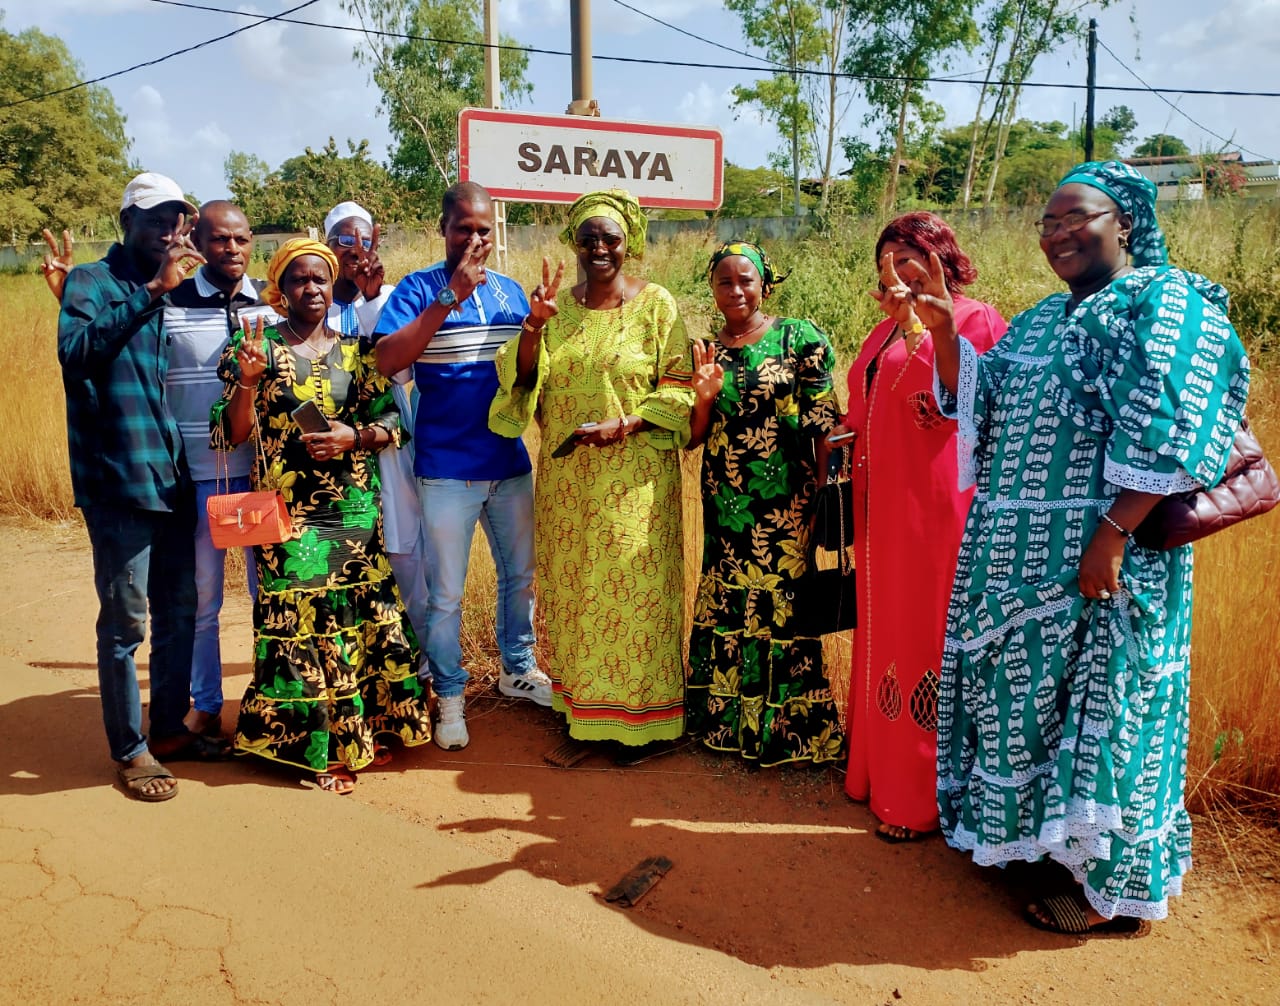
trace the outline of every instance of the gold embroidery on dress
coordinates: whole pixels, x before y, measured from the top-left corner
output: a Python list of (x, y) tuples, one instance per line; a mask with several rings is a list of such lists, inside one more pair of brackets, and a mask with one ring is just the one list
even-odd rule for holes
[(903, 703), (901, 692), (896, 674), (896, 663), (890, 663), (879, 683), (877, 690), (877, 706), (882, 715), (891, 721), (895, 721), (901, 715)]
[(929, 732), (936, 732), (937, 724), (937, 703), (940, 680), (932, 669), (928, 669), (912, 692), (910, 698), (910, 715), (917, 725)]

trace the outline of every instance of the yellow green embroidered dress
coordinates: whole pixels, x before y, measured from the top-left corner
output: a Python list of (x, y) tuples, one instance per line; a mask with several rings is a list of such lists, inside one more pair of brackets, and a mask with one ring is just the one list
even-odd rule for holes
[[(315, 399), (328, 418), (353, 426), (381, 425), (399, 442), (400, 425), (390, 386), (354, 337), (340, 338), (323, 360), (312, 361), (296, 353), (275, 328), (265, 330), (269, 366), (256, 388), (255, 405), (268, 474), (258, 487), (282, 492), (293, 524), (293, 538), (281, 544), (254, 548), (260, 587), (254, 607), (254, 677), (241, 702), (234, 749), (320, 773), (333, 764), (357, 770), (373, 761), (375, 736), (395, 735), (407, 746), (425, 744), (430, 738), (427, 696), (415, 673), (419, 654), (384, 551), (376, 453), (354, 450), (320, 462), (308, 454), (290, 413), (303, 401)], [(213, 448), (226, 449), (225, 410), (240, 374), (236, 356), (243, 333), (233, 338), (218, 367), (226, 388), (211, 414)]]
[[(515, 387), (518, 336), (500, 349), (496, 361), (500, 386), (489, 415), (491, 430), (510, 437), (519, 437), (535, 414), (541, 434), (535, 477), (535, 538), (539, 604), (543, 614), (554, 709), (566, 716), (571, 738), (637, 745), (680, 737), (684, 726), (683, 624), (681, 486), (678, 448), (687, 442), (691, 404), (689, 343), (671, 293), (651, 282), (619, 309), (587, 311), (565, 290), (558, 296), (558, 311), (543, 331), (534, 387)], [(654, 427), (602, 448), (582, 446), (564, 458), (551, 454), (581, 423), (615, 418), (623, 414), (640, 416)]]

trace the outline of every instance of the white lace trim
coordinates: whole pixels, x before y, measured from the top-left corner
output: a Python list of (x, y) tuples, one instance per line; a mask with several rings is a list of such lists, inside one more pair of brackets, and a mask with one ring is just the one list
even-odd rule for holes
[(1026, 509), (1038, 511), (1045, 511), (1065, 509), (1096, 509), (1109, 508), (1114, 501), (1110, 499), (1073, 498), (1050, 500), (1018, 499), (1003, 498), (991, 499), (981, 493), (975, 493), (974, 502), (980, 502), (990, 510), (1017, 510)]
[(1152, 682), (1162, 680), (1180, 673), (1188, 672), (1188, 665), (1186, 661), (1176, 661), (1159, 665), (1140, 671), (1141, 676), (1145, 679)]
[(1142, 492), (1163, 495), (1179, 494), (1203, 488), (1203, 484), (1182, 469), (1171, 473), (1162, 473), (1139, 469), (1116, 462), (1108, 458), (1104, 462), (1103, 476), (1106, 481), (1117, 486)]
[(1013, 617), (973, 638), (964, 640), (951, 637), (946, 638), (945, 648), (953, 651), (972, 652), (984, 646), (991, 641), (1024, 624), (1029, 620), (1042, 618), (1056, 614), (1070, 607), (1073, 602), (1072, 597), (1063, 597), (1056, 601), (1033, 608), (1025, 609)]
[[(935, 359), (933, 386), (935, 399), (943, 416), (957, 419), (957, 433), (956, 444), (958, 468), (957, 477), (957, 487), (961, 492), (976, 485), (976, 452), (978, 444), (978, 433), (974, 417), (974, 404), (977, 396), (979, 359), (976, 349), (966, 338), (959, 338), (958, 343), (960, 357), (956, 393), (952, 396), (943, 388), (937, 374)], [(946, 400), (953, 397), (955, 401), (954, 414), (946, 409)]]
[(1002, 359), (1025, 365), (1044, 366), (1052, 362), (1053, 357), (1049, 355), (1037, 355), (1022, 353), (1007, 353), (1002, 355)]

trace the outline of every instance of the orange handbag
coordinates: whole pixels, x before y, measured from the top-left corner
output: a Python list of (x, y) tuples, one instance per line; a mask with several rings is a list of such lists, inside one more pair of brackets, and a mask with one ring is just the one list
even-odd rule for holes
[[(292, 523), (284, 499), (278, 490), (256, 490), (247, 492), (215, 494), (207, 499), (206, 508), (211, 538), (215, 547), (223, 549), (268, 544), (277, 544), (293, 538)], [(257, 414), (255, 406), (252, 437), (257, 449), (255, 453), (255, 469), (260, 461), (263, 474), (267, 471), (266, 459), (262, 449)], [(230, 482), (227, 452), (219, 452), (224, 476), (228, 490)], [(255, 470), (255, 482), (260, 483), (261, 478)]]

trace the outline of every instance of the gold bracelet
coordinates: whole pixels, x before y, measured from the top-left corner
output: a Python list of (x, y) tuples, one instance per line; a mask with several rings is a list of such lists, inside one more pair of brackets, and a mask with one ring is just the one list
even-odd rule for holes
[(527, 332), (532, 335), (540, 335), (544, 326), (534, 326), (529, 323), (529, 316), (526, 315), (522, 322), (521, 328), (523, 332)]
[(256, 392), (257, 384), (247, 385), (237, 380), (236, 385), (240, 389), (252, 392)]

